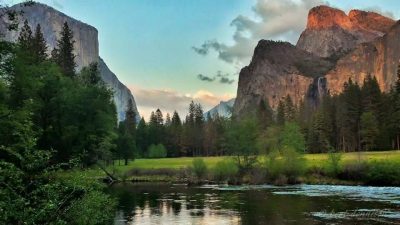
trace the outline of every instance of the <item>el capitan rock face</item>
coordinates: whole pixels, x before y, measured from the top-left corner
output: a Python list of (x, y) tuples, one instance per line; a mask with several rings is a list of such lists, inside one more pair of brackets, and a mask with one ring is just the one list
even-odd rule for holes
[(286, 43), (267, 41), (261, 40), (255, 50), (251, 63), (242, 69), (239, 76), (239, 82), (236, 101), (234, 107), (234, 115), (238, 116), (253, 111), (262, 99), (268, 100), (272, 108), (276, 108), (278, 101), (289, 94), (297, 105), (305, 97), (316, 101), (325, 93), (337, 94), (341, 92), (344, 83), (351, 79), (362, 85), (365, 77), (369, 74), (376, 76), (382, 91), (389, 91), (396, 78), (396, 72), (400, 56), (400, 23), (376, 13), (357, 10), (351, 10), (347, 16), (343, 11), (326, 6), (318, 6), (310, 10), (306, 29), (301, 35), (296, 46)]
[[(23, 11), (20, 20), (20, 27), (26, 18), (32, 30), (34, 30), (37, 24), (40, 24), (45, 39), (48, 45), (48, 54), (57, 44), (57, 40), (64, 23), (67, 22), (74, 35), (75, 44), (74, 45), (74, 52), (76, 56), (75, 61), (77, 64), (77, 71), (93, 62), (97, 62), (100, 70), (101, 76), (106, 85), (114, 91), (114, 101), (116, 105), (118, 116), (118, 120), (123, 120), (125, 116), (125, 110), (129, 99), (133, 100), (134, 106), (139, 119), (134, 98), (129, 89), (119, 81), (115, 74), (111, 72), (99, 55), (98, 31), (94, 27), (72, 18), (46, 5), (39, 3), (27, 4), (29, 5), (20, 4), (10, 7), (16, 11)], [(9, 31), (4, 17), (2, 21), (0, 18), (0, 32), (5, 35), (3, 38), (8, 41), (16, 41), (20, 32), (16, 31)]]

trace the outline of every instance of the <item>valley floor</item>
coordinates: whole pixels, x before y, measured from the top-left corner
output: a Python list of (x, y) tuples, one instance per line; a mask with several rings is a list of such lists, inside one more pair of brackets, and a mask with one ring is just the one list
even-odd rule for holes
[[(187, 168), (192, 167), (193, 157), (183, 157), (179, 158), (141, 159), (131, 160), (126, 167), (123, 161), (115, 161), (113, 166), (108, 166), (106, 170), (122, 181), (151, 182), (177, 182), (190, 183), (193, 181), (193, 177)], [(400, 181), (400, 177), (396, 178), (398, 175), (397, 169), (400, 165), (400, 151), (392, 150), (394, 151), (357, 152), (347, 153), (343, 153), (340, 163), (341, 167), (345, 169), (349, 165), (356, 165), (360, 162), (365, 163), (370, 163), (373, 165), (383, 165), (375, 171), (379, 176), (382, 175), (385, 180), (389, 180), (389, 184), (379, 182), (372, 185), (382, 186), (393, 185), (397, 186), (398, 181)], [(359, 180), (351, 178), (343, 179), (339, 176), (329, 176), (324, 171), (328, 166), (328, 154), (305, 154), (306, 166), (306, 174), (301, 178), (301, 182), (306, 184), (361, 185), (370, 184), (363, 182), (360, 178)], [(105, 178), (106, 174), (100, 168), (91, 168), (93, 169), (69, 171), (65, 173), (59, 173), (60, 176), (78, 176), (82, 178), (99, 179)], [(216, 165), (219, 161), (229, 159), (228, 155), (219, 157), (201, 157), (211, 173)], [(250, 179), (249, 181), (242, 181), (238, 183), (247, 183), (251, 184), (266, 183), (264, 180), (255, 181)], [(264, 164), (265, 157), (260, 156), (258, 161), (261, 166)], [(350, 178), (354, 172), (350, 171), (344, 173), (351, 173)], [(209, 177), (210, 179), (205, 178), (203, 182), (207, 180), (214, 180)], [(398, 180), (393, 183), (390, 180)], [(354, 174), (359, 175), (358, 171)]]
[[(178, 169), (185, 168), (191, 165), (194, 157), (182, 157), (178, 158), (173, 158), (151, 159), (137, 159), (130, 162), (126, 167), (121, 159), (120, 166), (117, 160), (115, 163), (115, 166), (122, 171), (127, 171), (134, 168), (141, 169)], [(360, 152), (356, 152), (344, 153), (342, 157), (342, 163), (344, 163), (359, 160), (373, 161), (374, 160), (380, 160), (400, 162), (400, 151), (382, 151)], [(306, 154), (305, 156), (307, 163), (307, 167), (318, 166), (322, 166), (326, 163), (328, 158), (328, 154), (322, 153), (324, 154)], [(229, 158), (226, 156), (221, 156), (217, 157), (201, 157), (210, 168), (214, 167), (217, 162), (224, 159)], [(260, 161), (263, 161), (263, 157), (260, 157)]]

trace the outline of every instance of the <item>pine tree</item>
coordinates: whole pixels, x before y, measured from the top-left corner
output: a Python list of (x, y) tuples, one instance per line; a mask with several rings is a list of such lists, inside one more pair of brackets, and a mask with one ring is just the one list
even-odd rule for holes
[(130, 134), (133, 139), (135, 138), (136, 128), (136, 112), (135, 112), (132, 99), (129, 99), (128, 101), (127, 108), (125, 114), (125, 125), (128, 133)]
[(75, 57), (76, 57), (73, 52), (74, 50), (74, 44), (75, 42), (73, 38), (73, 33), (71, 29), (69, 27), (67, 22), (65, 22), (63, 26), (63, 28), (60, 34), (61, 38), (57, 41), (57, 45), (56, 50), (53, 50), (52, 54), (52, 58), (53, 56), (55, 62), (60, 66), (62, 73), (66, 76), (70, 77), (74, 77), (75, 75), (75, 66), (76, 68)]
[(369, 75), (365, 78), (362, 88), (361, 87), (362, 97), (363, 110), (371, 112), (375, 114), (375, 116), (378, 116), (380, 112), (381, 96), (381, 91), (378, 83), (376, 77), (371, 77), (373, 76)]
[(400, 63), (398, 64), (397, 73), (397, 79), (395, 84), (395, 88), (397, 93), (400, 93)]
[(167, 113), (165, 122), (165, 126), (168, 127), (171, 125), (171, 118), (169, 113)]
[(339, 133), (340, 143), (340, 147), (345, 151), (351, 151), (355, 150), (360, 149), (360, 118), (362, 111), (361, 96), (361, 92), (360, 88), (357, 83), (353, 83), (350, 78), (349, 81), (344, 84), (344, 88), (343, 92), (339, 95), (339, 103), (337, 107), (336, 119)]
[(87, 67), (85, 67), (81, 70), (80, 75), (79, 77), (83, 84), (89, 86), (93, 86), (102, 85), (103, 83), (100, 76), (100, 72), (97, 63), (92, 63)]
[(161, 126), (165, 123), (164, 122), (163, 115), (160, 109), (157, 109), (155, 113), (156, 118), (157, 122), (158, 125)]
[(148, 134), (147, 125), (144, 118), (142, 117), (138, 124), (136, 132), (136, 142), (138, 150), (138, 155), (141, 157), (143, 157), (147, 155), (147, 150), (149, 145), (148, 142)]
[(20, 47), (22, 49), (28, 52), (32, 50), (33, 39), (32, 32), (27, 20), (25, 20), (20, 32), (18, 39), (18, 44)]
[(195, 104), (192, 100), (189, 106), (189, 111), (184, 122), (183, 127), (181, 142), (182, 150), (188, 156), (192, 156), (196, 153), (194, 151), (195, 149), (195, 135), (196, 130), (195, 123), (195, 114), (196, 106)]
[(181, 142), (182, 128), (182, 123), (179, 115), (175, 110), (174, 112), (171, 121), (171, 127), (170, 125), (171, 134), (171, 138), (172, 146), (171, 144), (172, 149), (171, 156), (175, 156), (176, 157), (180, 155), (180, 151), (181, 145), (180, 147)]
[(125, 112), (125, 120), (121, 122), (120, 123), (118, 130), (119, 137), (118, 138), (118, 150), (120, 157), (124, 158), (125, 165), (127, 165), (129, 159), (134, 158), (136, 151), (136, 112), (134, 111), (133, 104), (131, 98), (128, 102), (127, 108)]
[(308, 132), (308, 151), (311, 153), (320, 153), (327, 152), (330, 150), (331, 146), (329, 142), (329, 124), (328, 124), (326, 119), (324, 118), (325, 116), (321, 110), (318, 110), (314, 115), (313, 121), (311, 126)]
[(195, 122), (194, 127), (194, 140), (193, 138), (194, 144), (194, 148), (196, 152), (196, 155), (200, 155), (202, 154), (202, 150), (204, 134), (204, 118), (203, 114), (204, 114), (201, 104), (195, 104), (194, 113), (194, 118)]
[(284, 125), (285, 121), (285, 106), (283, 101), (279, 100), (279, 102), (277, 108), (277, 113), (276, 120), (277, 124), (281, 126)]
[(287, 95), (285, 99), (284, 105), (285, 111), (285, 121), (288, 122), (293, 122), (296, 116), (296, 109), (292, 100), (290, 96), (291, 95)]
[(361, 139), (363, 146), (366, 151), (372, 150), (375, 146), (376, 142), (376, 136), (377, 138), (379, 132), (378, 127), (378, 123), (373, 113), (371, 112), (366, 112), (362, 114), (361, 119)]
[(259, 106), (257, 112), (257, 118), (259, 123), (261, 127), (261, 129), (265, 129), (273, 124), (273, 112), (269, 104), (268, 99), (264, 100), (264, 99), (260, 101)]
[(34, 37), (33, 38), (33, 48), (34, 60), (38, 63), (42, 62), (46, 60), (48, 56), (47, 53), (47, 45), (42, 32), (40, 24), (38, 24), (36, 28)]

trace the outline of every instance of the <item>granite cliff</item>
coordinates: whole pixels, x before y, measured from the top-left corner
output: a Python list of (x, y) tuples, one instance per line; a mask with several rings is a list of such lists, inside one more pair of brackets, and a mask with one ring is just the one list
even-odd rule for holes
[(289, 94), (297, 105), (304, 98), (312, 99), (316, 104), (325, 93), (336, 94), (342, 92), (343, 84), (350, 79), (362, 84), (365, 77), (369, 74), (376, 76), (382, 91), (388, 91), (395, 82), (397, 66), (400, 58), (400, 22), (373, 12), (369, 12), (358, 10), (352, 10), (347, 14), (340, 10), (326, 6), (313, 7), (309, 12), (307, 26), (300, 36), (296, 46), (286, 43), (261, 40), (255, 49), (251, 63), (242, 69), (239, 75), (239, 81), (236, 100), (233, 113), (238, 116), (253, 111), (262, 99), (268, 100), (272, 108), (276, 108), (278, 101)]
[[(26, 18), (33, 31), (38, 23), (40, 24), (46, 41), (48, 45), (49, 54), (56, 45), (58, 37), (64, 23), (67, 22), (74, 34), (74, 38), (75, 42), (74, 47), (76, 57), (77, 71), (93, 62), (97, 62), (100, 70), (101, 76), (106, 85), (114, 91), (114, 101), (117, 108), (118, 120), (123, 120), (125, 115), (125, 110), (129, 99), (132, 99), (136, 111), (139, 119), (139, 114), (137, 110), (134, 98), (129, 89), (119, 81), (117, 77), (107, 66), (104, 61), (100, 58), (99, 53), (98, 32), (96, 28), (68, 16), (46, 5), (39, 3), (27, 4), (29, 5), (19, 4), (12, 6), (11, 9), (21, 13), (19, 21), (24, 21)], [(0, 22), (0, 33), (4, 34), (3, 38), (8, 41), (14, 41), (18, 38), (19, 31), (9, 31), (7, 28), (7, 22), (4, 17)]]

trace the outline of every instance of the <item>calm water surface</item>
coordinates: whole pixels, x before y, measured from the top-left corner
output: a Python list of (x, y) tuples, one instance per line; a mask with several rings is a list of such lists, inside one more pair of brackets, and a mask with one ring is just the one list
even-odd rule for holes
[(212, 186), (190, 187), (182, 185), (143, 183), (135, 184), (118, 184), (110, 188), (110, 192), (119, 199), (118, 211), (115, 217), (115, 225), (135, 224), (169, 224), (176, 225), (185, 224), (216, 225), (245, 224), (251, 225), (262, 224), (275, 225), (298, 224), (311, 225), (318, 224), (342, 224), (347, 225), (360, 224), (400, 224), (400, 188), (386, 187), (364, 187), (317, 185), (304, 185), (280, 187), (266, 185), (254, 186)]

